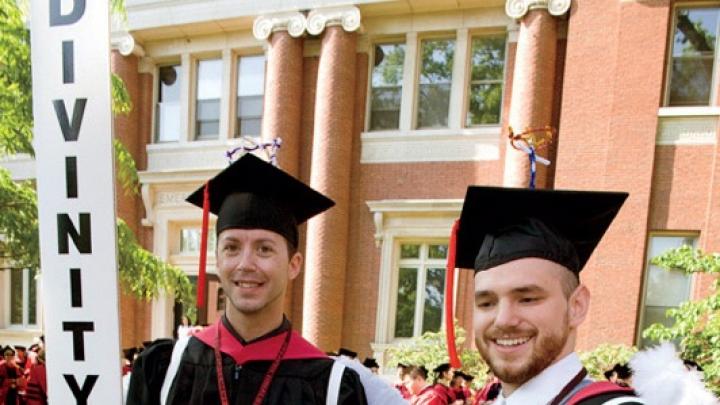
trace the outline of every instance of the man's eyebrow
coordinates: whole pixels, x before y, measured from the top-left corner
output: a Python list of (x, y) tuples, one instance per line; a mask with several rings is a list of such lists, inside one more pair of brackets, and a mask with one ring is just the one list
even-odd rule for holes
[(547, 291), (546, 290), (546, 289), (541, 287), (541, 286), (534, 284), (528, 284), (530, 285), (526, 285), (514, 288), (510, 292), (516, 294), (529, 293), (539, 293)]
[[(537, 293), (543, 293), (547, 290), (536, 284), (530, 284), (528, 285), (524, 285), (517, 287), (513, 288), (510, 292), (512, 294)], [(496, 293), (490, 290), (479, 290), (475, 292), (475, 300), (484, 298), (493, 297), (497, 295)]]
[(479, 290), (475, 292), (475, 298), (476, 300), (485, 298), (492, 297), (496, 296), (497, 295), (493, 292), (489, 290)]

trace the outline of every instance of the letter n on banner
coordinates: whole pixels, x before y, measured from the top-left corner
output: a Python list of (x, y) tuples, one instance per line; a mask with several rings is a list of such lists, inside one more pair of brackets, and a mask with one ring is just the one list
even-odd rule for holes
[(44, 327), (47, 345), (47, 368), (49, 403), (74, 405), (87, 404), (120, 405), (122, 400), (119, 334), (116, 235), (110, 84), (109, 2), (98, 0), (31, 0), (34, 127), (40, 233), (42, 288), (44, 311)]

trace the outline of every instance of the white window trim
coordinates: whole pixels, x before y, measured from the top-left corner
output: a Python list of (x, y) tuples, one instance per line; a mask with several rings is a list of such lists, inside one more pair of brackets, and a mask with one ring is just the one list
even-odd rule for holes
[[(699, 241), (699, 234), (690, 232), (669, 232), (652, 232), (648, 234), (646, 241), (646, 248), (645, 261), (642, 274), (642, 292), (640, 298), (640, 308), (637, 319), (635, 345), (639, 347), (642, 341), (642, 327), (644, 323), (648, 284), (647, 279), (649, 275), (650, 259), (649, 255), (651, 239), (655, 237), (675, 237), (694, 238), (694, 248), (697, 248)], [(692, 299), (698, 279), (693, 274), (689, 274), (690, 280), (688, 284), (688, 299)]]
[[(188, 138), (190, 142), (212, 142), (225, 141), (228, 139), (229, 115), (229, 84), (231, 65), (231, 52), (228, 49), (220, 54), (212, 53), (208, 55), (196, 56), (191, 56), (191, 87), (189, 92), (191, 97), (191, 101), (188, 106), (189, 128)], [(221, 64), (221, 93), (219, 117), (219, 127), (217, 137), (198, 138), (196, 134), (197, 120), (197, 103), (199, 72), (199, 66), (201, 61), (210, 61), (213, 60), (219, 60)]]
[[(387, 348), (406, 340), (407, 339), (394, 339), (393, 334), (394, 325), (393, 302), (396, 298), (393, 290), (397, 276), (394, 267), (397, 262), (394, 257), (397, 245), (401, 240), (412, 241), (448, 240), (453, 223), (459, 216), (462, 208), (463, 200), (459, 199), (430, 199), (426, 200), (383, 200), (366, 202), (373, 217), (376, 230), (374, 238), (381, 251), (378, 288), (378, 302), (376, 316), (376, 326), (374, 342), (370, 343), (375, 355), (383, 365), (384, 353)], [(457, 271), (455, 276), (457, 281)]]
[(661, 107), (658, 111), (658, 121), (656, 139), (656, 145), (689, 146), (715, 145), (717, 141), (716, 133), (718, 122), (720, 118), (720, 107), (710, 106), (698, 106), (696, 107)]
[[(240, 70), (240, 59), (244, 57), (262, 56), (264, 58), (263, 77), (263, 94), (262, 92), (263, 107), (261, 117), (261, 123), (260, 134), (257, 134), (257, 138), (262, 138), (262, 120), (265, 115), (265, 86), (267, 82), (267, 72), (268, 62), (267, 53), (263, 52), (255, 52), (254, 48), (241, 53), (237, 52), (231, 54), (230, 58), (231, 68), (228, 73), (229, 75), (227, 83), (233, 84), (228, 86), (227, 95), (229, 99), (227, 105), (228, 114), (227, 135), (227, 139), (238, 139), (242, 137), (235, 134), (240, 132), (237, 126), (237, 112), (238, 106), (237, 101), (238, 97), (238, 83), (242, 73)], [(245, 135), (241, 136), (255, 138), (255, 135)]]
[[(434, 260), (426, 257), (422, 247), (437, 244), (448, 244), (449, 233), (445, 238), (421, 238), (417, 237), (407, 238), (397, 238), (393, 240), (392, 274), (390, 285), (392, 292), (390, 299), (389, 315), (387, 320), (388, 326), (388, 336), (387, 341), (396, 342), (406, 341), (423, 334), (422, 330), (423, 306), (418, 304), (424, 303), (424, 287), (426, 286), (427, 268), (432, 266), (427, 263)], [(401, 338), (395, 337), (395, 330), (397, 303), (397, 292), (394, 287), (398, 285), (399, 279), (399, 267), (405, 267), (405, 264), (409, 267), (413, 267), (417, 268), (417, 278), (416, 282), (417, 290), (417, 295), (415, 305), (413, 336), (408, 338)], [(404, 244), (415, 244), (420, 245), (420, 257), (416, 259), (404, 259), (415, 263), (411, 264), (401, 263), (403, 259), (399, 258), (400, 246)], [(445, 308), (443, 303), (441, 310), (441, 328), (445, 323)], [(457, 283), (454, 283), (454, 296), (456, 295), (457, 289)], [(457, 282), (457, 271), (454, 280)], [(445, 265), (443, 262), (442, 266), (444, 269)]]
[[(405, 34), (405, 52), (400, 109), (399, 128), (395, 130), (370, 131), (370, 107), (372, 95), (372, 63), (369, 64), (365, 123), (366, 132), (361, 133), (361, 163), (386, 163), (442, 161), (486, 161), (499, 160), (501, 123), (466, 127), (468, 103), (470, 46), (473, 37), (482, 35), (463, 27), (454, 30), (456, 36), (428, 34), (412, 31)], [(421, 40), (435, 37), (455, 39), (455, 49), (448, 117), (448, 127), (439, 129), (416, 128), (417, 98), (420, 59), (419, 50)], [(372, 43), (378, 44), (395, 42), (390, 38), (380, 38)], [(505, 64), (508, 56), (507, 48), (512, 34), (507, 30)], [(505, 92), (506, 82), (504, 73), (503, 78), (503, 98)]]
[[(4, 298), (1, 305), (4, 309), (2, 312), (3, 317), (3, 321), (0, 327), (4, 327), (4, 331), (14, 331), (15, 333), (24, 332), (35, 334), (42, 329), (43, 320), (42, 315), (42, 286), (41, 277), (36, 278), (36, 323), (32, 324), (28, 324), (29, 314), (29, 301), (25, 298), (29, 296), (29, 272), (26, 268), (23, 272), (23, 308), (22, 312), (23, 319), (22, 324), (15, 324), (11, 323), (11, 315), (10, 311), (11, 301), (11, 273), (9, 270), (0, 272), (0, 289)], [(0, 328), (0, 336), (3, 336), (2, 328)]]
[[(671, 27), (666, 51), (668, 56), (667, 59), (665, 82), (665, 86), (663, 94), (663, 106), (669, 108), (679, 108), (668, 106), (669, 102), (671, 82), (673, 57), (672, 54), (676, 24), (677, 13), (679, 9), (708, 8), (713, 8), (719, 5), (712, 3), (700, 3), (690, 2), (688, 3), (678, 3), (674, 4), (671, 15)], [(718, 26), (716, 34), (716, 40), (713, 67), (711, 86), (711, 92), (709, 101), (707, 106), (714, 106), (717, 101), (717, 91), (716, 87), (718, 82), (718, 77), (719, 72), (718, 65), (720, 61), (720, 55), (717, 50), (718, 40), (717, 38), (720, 37), (720, 21), (718, 21)], [(698, 108), (696, 107), (678, 107), (681, 108)], [(697, 106), (702, 108), (703, 106)]]

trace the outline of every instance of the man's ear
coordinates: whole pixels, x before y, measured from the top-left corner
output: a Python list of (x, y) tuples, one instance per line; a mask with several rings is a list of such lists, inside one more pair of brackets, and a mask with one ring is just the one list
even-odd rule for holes
[(289, 262), (288, 277), (291, 280), (295, 279), (299, 274), (301, 270), (303, 261), (303, 255), (299, 252), (295, 252)]
[(585, 319), (589, 309), (590, 297), (590, 293), (586, 285), (580, 284), (570, 296), (568, 302), (568, 312), (569, 318), (568, 320), (571, 327), (577, 328)]

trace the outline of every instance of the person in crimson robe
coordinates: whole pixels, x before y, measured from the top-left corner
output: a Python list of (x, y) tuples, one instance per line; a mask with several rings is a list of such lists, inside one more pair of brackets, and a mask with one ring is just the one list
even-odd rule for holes
[(16, 364), (16, 353), (9, 345), (1, 350), (3, 356), (3, 360), (0, 364), (0, 405), (20, 405), (20, 393), (24, 391), (26, 381), (22, 369)]
[(166, 404), (332, 404), (363, 405), (367, 403), (365, 392), (356, 372), (329, 357), (298, 334), (283, 313), (284, 297), (289, 281), (298, 276), (304, 258), (298, 250), (298, 225), (333, 206), (334, 202), (281, 170), (250, 154), (246, 154), (190, 195), (188, 202), (203, 208), (204, 216), (209, 212), (217, 215), (216, 232), (217, 238), (216, 259), (217, 273), (226, 296), (226, 312), (217, 322), (191, 336), (182, 336), (176, 341), (167, 339), (155, 342), (142, 353), (133, 366), (126, 405)]

